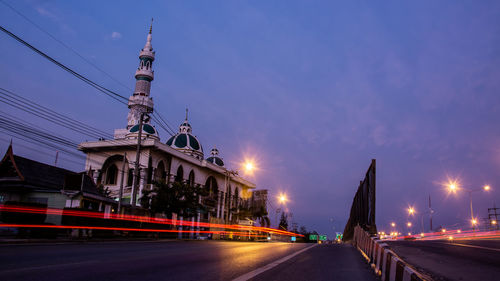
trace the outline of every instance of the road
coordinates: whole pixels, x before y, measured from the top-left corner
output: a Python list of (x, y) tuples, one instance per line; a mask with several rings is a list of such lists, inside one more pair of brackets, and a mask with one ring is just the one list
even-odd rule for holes
[[(0, 245), (0, 280), (7, 280), (213, 280), (230, 280), (243, 276), (255, 280), (378, 280), (357, 250), (348, 245), (327, 245), (276, 243), (205, 241), (134, 241), (132, 242), (102, 242), (6, 245)], [(277, 262), (281, 263), (266, 271), (262, 268), (274, 266)], [(293, 254), (297, 254), (285, 261), (282, 260)]]
[(407, 262), (425, 273), (429, 274), (437, 280), (500, 280), (500, 240), (457, 240), (449, 241), (443, 240), (441, 241), (397, 241), (387, 242), (392, 249)]

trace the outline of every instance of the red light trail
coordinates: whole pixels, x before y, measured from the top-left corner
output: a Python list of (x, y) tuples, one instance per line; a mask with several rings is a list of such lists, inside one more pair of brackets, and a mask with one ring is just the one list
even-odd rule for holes
[[(246, 236), (257, 235), (249, 233), (251, 231), (256, 232), (262, 232), (283, 235), (304, 237), (304, 235), (282, 230), (264, 227), (248, 226), (229, 224), (216, 224), (201, 222), (195, 222), (162, 218), (154, 218), (146, 216), (124, 215), (119, 214), (94, 212), (88, 211), (48, 208), (27, 207), (17, 206), (10, 206), (0, 205), (0, 212), (9, 212), (35, 214), (57, 215), (61, 216), (82, 217), (121, 221), (131, 221), (145, 223), (149, 223), (161, 225), (185, 226), (237, 230), (241, 232), (226, 231), (212, 231), (190, 230), (151, 229), (135, 228), (108, 227), (94, 226), (68, 226), (54, 225), (0, 224), (0, 227), (16, 227), (51, 228), (61, 228), (90, 229), (113, 230), (152, 232), (166, 232), (187, 233), (194, 232), (198, 233), (233, 234), (240, 233)], [(261, 235), (254, 237), (261, 237)], [(249, 232), (242, 232), (243, 231), (249, 231)]]

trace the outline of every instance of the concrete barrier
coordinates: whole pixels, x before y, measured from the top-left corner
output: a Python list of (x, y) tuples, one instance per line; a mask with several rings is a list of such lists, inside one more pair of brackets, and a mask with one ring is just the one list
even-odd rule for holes
[(380, 277), (382, 281), (421, 281), (419, 280), (431, 281), (432, 279), (418, 272), (408, 264), (389, 248), (387, 244), (374, 237), (370, 237), (369, 233), (368, 233), (359, 226), (355, 226), (352, 244), (358, 249), (371, 265), (374, 270), (376, 275)]

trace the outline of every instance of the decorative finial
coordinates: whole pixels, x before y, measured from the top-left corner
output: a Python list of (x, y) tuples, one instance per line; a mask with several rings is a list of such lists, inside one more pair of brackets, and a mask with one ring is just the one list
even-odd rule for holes
[(185, 119), (187, 122), (188, 118), (188, 108), (186, 108), (186, 115)]
[(153, 19), (152, 17), (150, 27), (149, 34), (152, 34), (152, 29)]

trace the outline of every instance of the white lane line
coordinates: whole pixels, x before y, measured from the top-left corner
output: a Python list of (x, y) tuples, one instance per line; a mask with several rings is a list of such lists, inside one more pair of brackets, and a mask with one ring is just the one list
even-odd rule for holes
[(318, 245), (319, 244), (315, 244), (311, 246), (310, 246), (291, 254), (280, 259), (270, 263), (264, 266), (240, 276), (235, 279), (232, 280), (234, 281), (245, 281), (250, 279), (286, 261), (301, 253), (310, 249)]
[(457, 246), (468, 247), (474, 248), (483, 249), (489, 250), (496, 251), (500, 252), (500, 249), (496, 248), (492, 248), (479, 246), (473, 245), (464, 244), (456, 243), (445, 243), (443, 244), (448, 244)]

